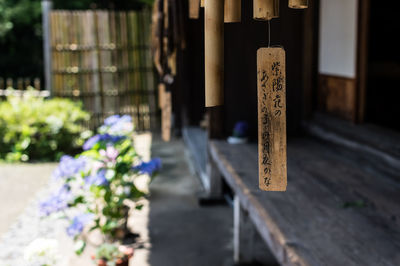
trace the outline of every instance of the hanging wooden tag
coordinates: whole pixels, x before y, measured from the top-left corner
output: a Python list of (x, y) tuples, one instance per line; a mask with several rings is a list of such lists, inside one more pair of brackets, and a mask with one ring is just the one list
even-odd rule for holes
[(224, 99), (223, 91), (224, 87), (223, 81), (224, 75), (224, 0), (207, 0), (205, 3), (205, 106), (208, 107), (223, 105)]
[(298, 9), (304, 9), (308, 8), (308, 0), (289, 0), (289, 5), (288, 3), (289, 8)]
[(205, 0), (201, 0), (200, 3), (200, 7), (204, 7), (205, 5)]
[(270, 19), (275, 18), (279, 17), (279, 0), (253, 0), (253, 18), (256, 20), (272, 20)]
[(162, 109), (164, 104), (163, 105), (164, 101), (164, 97), (163, 99), (165, 92), (165, 84), (161, 83), (158, 86), (158, 104), (160, 109)]
[(161, 124), (162, 130), (162, 140), (166, 142), (169, 142), (171, 137), (171, 127), (172, 111), (172, 107), (171, 92), (169, 91), (165, 91), (164, 94), (163, 99), (162, 118)]
[(285, 52), (283, 48), (260, 48), (257, 52), (258, 99), (258, 142), (259, 164), (259, 189), (267, 191), (286, 191), (287, 181), (287, 161), (286, 150), (287, 146), (286, 137), (286, 93)]
[(224, 13), (224, 22), (226, 23), (230, 23), (241, 22), (241, 0), (225, 0)]
[(199, 18), (200, 4), (200, 0), (189, 0), (189, 18), (192, 19), (197, 19)]

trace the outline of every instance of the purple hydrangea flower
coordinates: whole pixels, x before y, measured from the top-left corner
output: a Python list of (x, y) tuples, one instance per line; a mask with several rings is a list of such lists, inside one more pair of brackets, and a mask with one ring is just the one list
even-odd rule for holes
[(83, 150), (88, 150), (92, 148), (96, 143), (101, 142), (111, 143), (115, 143), (125, 138), (124, 136), (115, 136), (108, 134), (99, 134), (90, 138), (85, 142), (83, 146)]
[(82, 148), (84, 149), (82, 150), (87, 150), (91, 149), (94, 145), (100, 141), (101, 137), (100, 136), (102, 135), (97, 135), (93, 136), (87, 140), (84, 144)]
[(127, 133), (133, 130), (132, 119), (130, 116), (126, 115), (120, 117), (119, 120), (114, 123), (115, 124), (110, 125), (109, 131), (110, 133), (118, 135)]
[(104, 121), (104, 125), (109, 126), (110, 126), (118, 122), (120, 118), (120, 115), (113, 115), (109, 117), (107, 117)]
[(233, 131), (233, 135), (236, 137), (243, 138), (247, 136), (247, 132), (249, 127), (247, 122), (243, 121), (240, 121), (236, 123)]
[(133, 169), (138, 171), (142, 174), (145, 174), (152, 175), (156, 172), (160, 170), (161, 166), (161, 159), (159, 158), (155, 158), (148, 162), (142, 162), (142, 163), (138, 165), (133, 167)]
[(70, 156), (66, 155), (65, 155), (63, 156), (62, 156), (59, 164), (55, 171), (54, 170), (53, 176), (56, 178), (66, 178), (71, 177), (78, 173), (85, 167), (86, 163), (86, 161), (84, 157), (74, 158)]
[(129, 123), (133, 121), (132, 120), (131, 116), (127, 115), (119, 116), (121, 115), (112, 115), (104, 120), (104, 125), (106, 126), (110, 126), (121, 125), (125, 123)]
[(107, 161), (111, 162), (115, 162), (119, 154), (119, 151), (115, 148), (112, 146), (107, 146), (106, 150), (100, 150), (99, 153), (101, 156), (105, 157)]
[(53, 213), (63, 210), (68, 207), (68, 202), (71, 197), (71, 196), (68, 185), (64, 185), (55, 193), (50, 196), (47, 200), (40, 202), (39, 206), (40, 214), (44, 216), (47, 216)]
[(94, 215), (90, 213), (85, 213), (87, 214), (81, 214), (76, 216), (72, 219), (71, 223), (67, 228), (67, 234), (71, 237), (75, 237), (80, 234), (83, 230), (86, 224), (93, 220)]
[(104, 186), (108, 184), (108, 181), (105, 176), (106, 172), (106, 170), (105, 169), (101, 169), (101, 170), (96, 173), (97, 174), (91, 175), (85, 178), (85, 183), (90, 186), (92, 185), (99, 186)]

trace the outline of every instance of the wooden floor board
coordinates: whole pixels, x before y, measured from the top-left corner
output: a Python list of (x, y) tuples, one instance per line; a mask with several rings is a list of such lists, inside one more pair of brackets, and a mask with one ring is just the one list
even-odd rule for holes
[[(399, 184), (395, 183), (392, 178), (375, 170), (373, 165), (362, 166), (366, 161), (361, 156), (353, 154), (344, 148), (310, 139), (298, 139), (288, 143), (288, 192), (262, 192), (257, 189), (258, 172), (257, 165), (257, 148), (255, 144), (237, 145), (230, 145), (223, 141), (212, 141), (210, 146), (212, 155), (224, 177), (235, 192), (239, 193), (239, 197), (244, 208), (248, 210), (252, 219), (260, 233), (271, 248), (280, 263), (287, 265), (400, 265), (400, 230), (398, 222), (400, 218), (400, 201)], [(344, 208), (344, 204), (359, 201), (365, 202), (365, 206)]]

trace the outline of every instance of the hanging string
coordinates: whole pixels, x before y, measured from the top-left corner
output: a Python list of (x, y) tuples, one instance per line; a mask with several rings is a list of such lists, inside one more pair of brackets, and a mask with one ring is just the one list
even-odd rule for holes
[(271, 33), (270, 22), (270, 18), (268, 21), (268, 47), (270, 47), (271, 39)]

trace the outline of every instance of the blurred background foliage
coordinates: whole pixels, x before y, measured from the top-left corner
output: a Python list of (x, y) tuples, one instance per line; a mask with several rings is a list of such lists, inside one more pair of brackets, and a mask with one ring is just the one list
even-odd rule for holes
[[(38, 77), (43, 80), (43, 62), (42, 39), (42, 33), (41, 0), (0, 0), (0, 77), (8, 78), (27, 77), (33, 78)], [(53, 9), (107, 9), (124, 10), (141, 9), (143, 6), (152, 4), (153, 0), (53, 0)]]
[(54, 98), (46, 100), (33, 95), (33, 88), (30, 88), (23, 97), (13, 96), (8, 96), (6, 101), (0, 101), (0, 161), (5, 160), (10, 162), (25, 161), (56, 161), (64, 154), (76, 154), (82, 145), (85, 138), (92, 134), (82, 126), (90, 117), (88, 113), (83, 111), (81, 103), (75, 102), (68, 99), (60, 99)]

